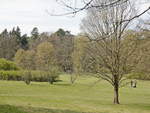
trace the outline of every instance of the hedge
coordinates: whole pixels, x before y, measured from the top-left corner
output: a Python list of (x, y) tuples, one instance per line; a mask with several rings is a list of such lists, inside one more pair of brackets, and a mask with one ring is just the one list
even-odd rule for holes
[[(0, 80), (9, 80), (20, 81), (24, 81), (26, 79), (30, 79), (30, 81), (44, 82), (48, 82), (50, 78), (51, 79), (54, 79), (52, 80), (57, 81), (58, 77), (59, 77), (59, 73), (55, 74), (49, 72), (39, 71), (25, 71), (21, 70), (19, 71), (0, 71)], [(28, 78), (28, 73), (32, 74), (31, 75), (30, 78)]]
[(1, 58), (0, 61), (0, 70), (19, 70), (19, 68), (14, 62)]

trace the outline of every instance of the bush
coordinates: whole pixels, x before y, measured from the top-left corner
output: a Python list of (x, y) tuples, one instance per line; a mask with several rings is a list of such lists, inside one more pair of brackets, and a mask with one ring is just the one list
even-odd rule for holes
[(7, 59), (0, 59), (0, 70), (19, 70), (19, 66), (18, 68), (17, 66), (14, 62), (6, 60)]
[(47, 72), (46, 75), (49, 83), (52, 84), (54, 83), (52, 82), (56, 82), (59, 76), (60, 72), (57, 70), (60, 70), (56, 67), (54, 67), (50, 69), (51, 70)]
[(132, 74), (128, 74), (127, 78), (129, 79), (133, 79), (144, 80), (150, 80), (150, 74), (142, 73), (130, 73)]
[(22, 75), (21, 77), (22, 73), (21, 71), (0, 71), (0, 79), (3, 80), (14, 80), (18, 81), (22, 80)]
[(49, 82), (51, 81), (56, 82), (58, 78), (60, 73), (57, 72), (56, 74), (56, 71), (47, 72), (41, 71), (25, 71), (21, 70), (19, 71), (0, 71), (0, 80), (8, 80), (21, 81), (25, 81), (25, 83), (30, 84), (30, 81), (45, 82)]

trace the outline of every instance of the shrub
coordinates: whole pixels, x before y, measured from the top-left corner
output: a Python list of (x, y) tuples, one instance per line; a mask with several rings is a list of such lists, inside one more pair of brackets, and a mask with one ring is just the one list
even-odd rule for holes
[(58, 78), (60, 73), (58, 68), (56, 67), (54, 67), (50, 69), (51, 70), (45, 73), (47, 77), (49, 83), (52, 84), (57, 81)]
[(8, 80), (21, 81), (25, 81), (26, 84), (30, 84), (31, 81), (44, 82), (48, 82), (52, 83), (57, 81), (58, 78), (60, 73), (55, 71), (54, 70), (49, 72), (41, 71), (25, 71), (21, 70), (17, 71), (7, 71), (1, 70), (0, 73), (0, 80)]
[(22, 76), (20, 75), (22, 75), (22, 71), (0, 71), (0, 79), (3, 80), (14, 80), (18, 81), (22, 80)]
[(19, 70), (19, 66), (18, 68), (17, 66), (14, 62), (10, 61), (7, 60), (2, 58), (1, 60), (0, 58), (0, 70)]

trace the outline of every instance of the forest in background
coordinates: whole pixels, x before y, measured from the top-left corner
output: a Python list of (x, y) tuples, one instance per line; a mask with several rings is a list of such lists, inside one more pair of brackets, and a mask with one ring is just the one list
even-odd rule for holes
[[(89, 53), (92, 50), (89, 48), (92, 48), (90, 44), (91, 43), (87, 36), (85, 34), (73, 35), (68, 31), (61, 29), (53, 33), (39, 33), (39, 29), (35, 27), (31, 32), (31, 36), (26, 35), (28, 34), (21, 35), (21, 31), (19, 27), (15, 28), (13, 28), (13, 30), (8, 32), (6, 28), (0, 35), (0, 58), (5, 58), (0, 60), (0, 69), (8, 71), (7, 66), (9, 65), (3, 66), (5, 62), (4, 59), (11, 61), (16, 64), (17, 68), (18, 69), (9, 69), (12, 70), (18, 70), (47, 71), (51, 70), (60, 72), (72, 74), (73, 73), (79, 75), (82, 73), (95, 73), (95, 71), (97, 64), (95, 60), (91, 57)], [(136, 51), (133, 56), (129, 59), (132, 60), (128, 70), (130, 74), (130, 78), (144, 79), (149, 80), (150, 78), (150, 72), (149, 65), (150, 67), (149, 61), (150, 49), (149, 44), (150, 46), (150, 33), (149, 29), (145, 28), (146, 29), (141, 29), (136, 31), (132, 30), (129, 30), (125, 32), (125, 39), (121, 41), (125, 43), (127, 43), (126, 48), (128, 48), (128, 44), (134, 44), (135, 42), (138, 43), (136, 49)], [(100, 69), (104, 71), (102, 72), (106, 72), (109, 70), (102, 68)], [(43, 77), (41, 81), (45, 81)], [(131, 66), (136, 64), (137, 65), (133, 67)], [(136, 61), (131, 59), (137, 59)], [(75, 79), (76, 77), (71, 78)], [(40, 74), (36, 75), (40, 76)], [(132, 71), (130, 71), (131, 69), (132, 68)], [(12, 78), (11, 76), (9, 79)], [(96, 56), (96, 51), (95, 54)], [(3, 75), (2, 73), (1, 76)]]

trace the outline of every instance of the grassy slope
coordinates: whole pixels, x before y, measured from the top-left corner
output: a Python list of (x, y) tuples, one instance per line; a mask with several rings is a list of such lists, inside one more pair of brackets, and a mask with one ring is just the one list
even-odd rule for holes
[(0, 81), (0, 113), (13, 113), (68, 113), (75, 113), (88, 112), (92, 113), (96, 112), (101, 113), (150, 113), (150, 82), (146, 81), (139, 81), (138, 84), (138, 88), (133, 89), (128, 86), (125, 87), (120, 90), (120, 95), (121, 105), (114, 105), (112, 104), (113, 94), (113, 90), (111, 86), (104, 81), (102, 81), (96, 84), (93, 84), (97, 81), (95, 78), (85, 77), (80, 78), (75, 84), (71, 85), (69, 82), (69, 77), (64, 76), (61, 78), (64, 82), (55, 83), (55, 85), (50, 85), (47, 83), (35, 83), (35, 82), (28, 86), (23, 82), (5, 81)]

